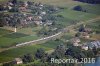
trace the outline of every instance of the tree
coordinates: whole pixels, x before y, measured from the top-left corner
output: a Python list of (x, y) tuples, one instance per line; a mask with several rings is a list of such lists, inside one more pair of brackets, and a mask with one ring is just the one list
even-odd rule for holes
[(20, 23), (20, 21), (17, 15), (19, 14), (13, 14), (13, 16), (14, 17), (10, 18), (10, 26), (14, 27), (14, 32), (17, 32), (17, 28)]
[(65, 57), (65, 51), (66, 49), (64, 45), (62, 44), (60, 45), (58, 45), (55, 50), (52, 54), (48, 56), (48, 60), (46, 60), (50, 62), (51, 58), (60, 59)]
[(83, 11), (82, 7), (79, 5), (77, 6), (76, 6), (72, 9), (78, 11)]
[(0, 19), (0, 27), (3, 27), (4, 25), (3, 19), (1, 17)]
[(33, 57), (34, 58), (31, 54), (27, 54), (23, 56), (22, 59), (24, 63), (26, 63), (34, 61)]
[(3, 66), (13, 66), (15, 65), (11, 62), (7, 62), (9, 63), (4, 63)]
[(3, 27), (5, 24), (5, 20), (3, 16), (4, 16), (4, 13), (0, 13), (0, 17), (1, 15), (0, 20), (0, 27)]
[(3, 5), (0, 5), (0, 11), (3, 11), (4, 9)]
[(12, 0), (12, 2), (14, 5), (17, 4), (18, 1), (16, 0)]
[(96, 47), (93, 47), (92, 52), (93, 50), (94, 55), (97, 55), (98, 52)]
[(94, 56), (94, 54), (92, 50), (90, 49), (86, 51), (84, 51), (86, 50), (82, 51), (86, 57), (93, 58)]
[(86, 2), (84, 3), (96, 4), (100, 4), (100, 0), (75, 0), (75, 1)]
[(19, 11), (17, 6), (13, 6), (13, 8), (8, 11), (10, 12), (18, 12)]
[(85, 32), (85, 25), (82, 24), (79, 29), (79, 32)]
[(44, 49), (41, 48), (37, 50), (35, 54), (36, 58), (40, 59), (44, 58), (46, 54), (44, 50)]
[(65, 55), (69, 55), (73, 57), (73, 58), (77, 58), (80, 62), (82, 60), (80, 59), (85, 57), (85, 56), (82, 52), (80, 48), (78, 47), (70, 47), (70, 48), (66, 50)]
[(80, 37), (81, 34), (79, 32), (75, 34), (75, 37)]

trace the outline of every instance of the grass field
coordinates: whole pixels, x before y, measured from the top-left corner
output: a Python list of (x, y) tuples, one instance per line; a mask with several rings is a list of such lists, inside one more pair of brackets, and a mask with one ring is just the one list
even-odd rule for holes
[[(54, 49), (59, 45), (63, 44), (66, 45), (66, 44), (63, 40), (57, 39), (59, 40), (51, 40), (45, 43), (36, 45), (25, 46), (23, 47), (11, 49), (0, 53), (0, 62), (5, 62), (10, 61), (17, 57), (20, 57), (25, 54), (30, 53), (34, 54), (37, 49), (40, 48), (44, 48), (46, 51)], [(70, 39), (72, 37), (68, 35), (70, 34), (67, 34), (63, 37), (61, 38), (64, 38), (66, 40)]]
[(7, 34), (13, 32), (11, 31), (0, 28), (0, 36)]
[(100, 15), (100, 5), (99, 4), (97, 5), (98, 4), (94, 5), (89, 4), (91, 5), (81, 5), (83, 10), (86, 10), (87, 13), (98, 14)]
[(5, 48), (15, 45), (19, 43), (25, 42), (33, 40), (40, 38), (40, 36), (39, 38), (36, 34), (37, 30), (41, 29), (39, 27), (37, 28), (27, 28), (17, 29), (19, 30), (15, 33), (11, 31), (4, 29), (0, 29), (0, 48)]
[(62, 15), (66, 18), (72, 20), (85, 21), (87, 21), (88, 20), (96, 17), (99, 16), (99, 15), (88, 13), (77, 11), (67, 9), (63, 9), (65, 10), (57, 14)]
[[(76, 5), (79, 4), (81, 5), (83, 3), (80, 2), (76, 2), (72, 0), (21, 0), (24, 1), (29, 1), (38, 2), (36, 3), (40, 2), (44, 4), (53, 5), (63, 7), (71, 7), (71, 8)], [(83, 5), (84, 5), (85, 4), (83, 4)]]
[(12, 60), (16, 57), (20, 57), (25, 54), (30, 53), (34, 54), (35, 52), (38, 48), (42, 48), (46, 50), (47, 52), (47, 50), (51, 50), (52, 48), (45, 47), (41, 45), (29, 45), (31, 46), (26, 46), (18, 48), (8, 50), (0, 53), (0, 63), (3, 62), (11, 61)]
[(52, 48), (54, 49), (55, 48), (59, 45), (64, 44), (64, 42), (60, 40), (56, 41), (58, 40), (53, 41), (55, 40), (50, 40), (52, 41), (49, 41), (43, 44), (40, 45), (42, 46)]

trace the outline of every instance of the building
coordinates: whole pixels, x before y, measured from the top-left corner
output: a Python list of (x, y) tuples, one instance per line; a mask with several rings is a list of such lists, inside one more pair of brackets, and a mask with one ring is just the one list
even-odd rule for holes
[(45, 10), (44, 12), (41, 12), (41, 15), (46, 15), (46, 14)]
[(86, 32), (82, 32), (81, 35), (81, 37), (88, 39), (90, 37), (88, 33)]
[(83, 45), (80, 47), (84, 50), (88, 50), (89, 49), (88, 45)]
[(80, 41), (81, 42), (79, 38), (78, 37), (74, 37), (76, 38), (73, 38), (70, 40), (74, 47), (75, 46), (79, 46)]
[(92, 29), (90, 28), (85, 28), (85, 30), (84, 28), (85, 32), (90, 33), (92, 32)]
[(27, 11), (26, 7), (21, 7), (23, 6), (19, 7), (19, 11), (22, 12), (26, 12)]
[(13, 62), (15, 63), (13, 64), (22, 64), (23, 62), (21, 58), (15, 58)]
[(38, 25), (42, 25), (43, 24), (42, 19), (42, 17), (40, 16), (34, 16), (34, 18), (33, 19), (35, 24)]
[(94, 42), (89, 42), (82, 45), (81, 48), (85, 50), (92, 49), (95, 47), (96, 48), (100, 48), (100, 41), (92, 41)]
[(100, 41), (95, 41), (88, 43), (89, 48), (91, 49), (95, 47), (98, 48), (100, 48)]

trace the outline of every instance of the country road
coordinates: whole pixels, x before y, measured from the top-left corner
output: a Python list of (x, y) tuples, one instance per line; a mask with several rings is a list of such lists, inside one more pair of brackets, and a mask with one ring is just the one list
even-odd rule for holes
[(15, 45), (18, 46), (16, 47), (25, 45), (36, 42), (41, 41), (52, 38), (61, 34), (63, 32), (60, 32), (56, 34), (51, 36), (39, 39), (27, 42)]
[(74, 27), (78, 26), (82, 24), (90, 23), (91, 22), (95, 22), (99, 20), (100, 20), (100, 15), (99, 17), (86, 21), (81, 21), (78, 23), (74, 25), (67, 26), (67, 27), (63, 29), (64, 30), (57, 33), (54, 35), (43, 38), (35, 40), (22, 43), (16, 45), (2, 50), (0, 52), (1, 52), (11, 49), (21, 47), (27, 45), (29, 45), (33, 43), (34, 44), (36, 42), (42, 41), (54, 38), (55, 37), (59, 37), (57, 36), (63, 35), (63, 32), (68, 30)]

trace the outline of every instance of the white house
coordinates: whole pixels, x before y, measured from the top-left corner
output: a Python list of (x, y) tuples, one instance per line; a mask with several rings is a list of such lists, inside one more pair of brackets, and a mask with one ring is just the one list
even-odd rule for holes
[(46, 14), (45, 10), (44, 12), (41, 12), (41, 15), (46, 15)]
[(77, 37), (71, 39), (71, 44), (72, 42), (73, 46), (79, 46), (80, 41), (81, 42), (79, 38)]
[(14, 63), (17, 64), (22, 64), (23, 62), (21, 58), (15, 58)]
[(84, 45), (80, 47), (84, 50), (88, 50), (90, 48), (86, 45)]

